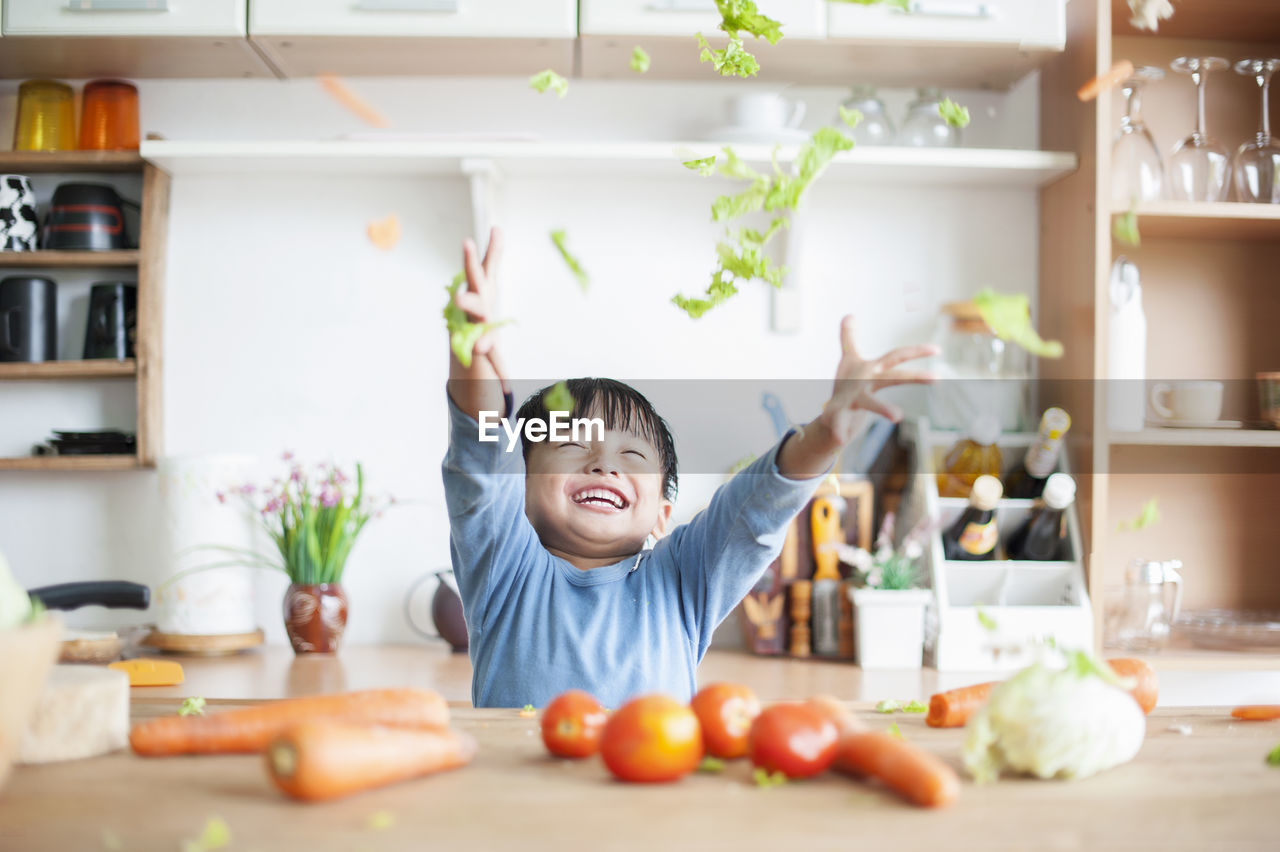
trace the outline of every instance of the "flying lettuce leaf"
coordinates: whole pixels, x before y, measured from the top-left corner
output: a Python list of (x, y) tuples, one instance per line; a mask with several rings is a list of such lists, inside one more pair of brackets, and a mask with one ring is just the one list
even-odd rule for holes
[(579, 262), (568, 249), (566, 232), (562, 229), (552, 230), (550, 237), (566, 264), (577, 280), (582, 290), (586, 293), (590, 283), (588, 274)]
[(982, 609), (978, 608), (976, 612), (979, 623), (984, 629), (990, 632), (996, 632), (998, 629), (998, 625), (995, 619)]
[(569, 390), (565, 381), (561, 380), (554, 385), (544, 398), (544, 404), (548, 412), (560, 411), (572, 413), (575, 402), (574, 398)]
[(568, 93), (568, 81), (562, 76), (550, 69), (546, 69), (533, 75), (529, 79), (530, 87), (540, 93), (544, 93), (549, 90), (554, 91), (561, 99)]
[(218, 816), (209, 816), (201, 836), (195, 840), (184, 841), (183, 848), (184, 852), (207, 852), (228, 847), (232, 840), (229, 826), (225, 820)]
[(905, 737), (902, 733), (896, 721), (891, 724), (887, 730), (888, 735), (900, 740), (905, 740)]
[(1138, 214), (1134, 208), (1126, 212), (1115, 216), (1112, 229), (1113, 236), (1117, 241), (1130, 246), (1140, 246), (1140, 235), (1138, 223)]
[(450, 346), (455, 356), (463, 367), (470, 368), (472, 364), (472, 352), (477, 341), (485, 334), (510, 322), (506, 320), (495, 322), (473, 323), (467, 319), (465, 311), (456, 305), (454, 298), (466, 279), (465, 272), (459, 272), (446, 288), (449, 298), (443, 310), (443, 314), (450, 339)]
[(855, 129), (865, 116), (858, 110), (854, 109), (851, 110), (841, 105), (838, 107), (840, 117), (845, 124), (851, 129)]
[(205, 711), (206, 700), (202, 697), (187, 697), (176, 714), (181, 716), (204, 715)]
[(713, 49), (701, 33), (697, 33), (696, 38), (701, 49), (700, 62), (711, 62), (716, 71), (722, 76), (753, 77), (759, 72), (759, 65), (754, 56), (744, 48), (742, 39), (731, 37), (726, 47), (722, 49)]
[(953, 101), (948, 97), (939, 102), (938, 113), (950, 126), (957, 128), (967, 127), (970, 122), (969, 110)]
[(685, 161), (682, 164), (688, 169), (696, 171), (702, 176), (710, 176), (714, 174), (716, 170), (716, 165), (717, 157), (710, 157)]
[(782, 37), (781, 23), (760, 13), (754, 0), (714, 0), (722, 18), (719, 28), (731, 37), (739, 37), (739, 32), (745, 32), (757, 38), (763, 38), (771, 44), (776, 44)]
[(651, 63), (651, 59), (648, 53), (640, 46), (635, 46), (632, 55), (630, 62), (630, 69), (635, 72), (643, 74), (649, 70)]
[(1154, 497), (1144, 503), (1138, 516), (1133, 520), (1120, 522), (1117, 527), (1118, 531), (1140, 531), (1160, 521), (1161, 517), (1158, 507), (1158, 502)]
[(1278, 745), (1269, 752), (1266, 758), (1266, 763), (1272, 767), (1280, 767), (1280, 745)]
[(973, 299), (987, 325), (998, 338), (1018, 345), (1034, 355), (1047, 358), (1061, 358), (1064, 352), (1063, 346), (1059, 341), (1043, 341), (1031, 325), (1028, 296), (1024, 295), (1009, 295), (999, 294), (988, 288), (981, 291)]

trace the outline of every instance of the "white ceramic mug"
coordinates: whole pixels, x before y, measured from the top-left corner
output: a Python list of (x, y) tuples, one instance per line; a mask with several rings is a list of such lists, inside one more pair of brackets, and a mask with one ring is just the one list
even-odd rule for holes
[(1162, 419), (1180, 421), (1213, 422), (1219, 419), (1222, 407), (1224, 384), (1218, 381), (1182, 381), (1169, 383), (1157, 383), (1151, 388), (1150, 401), (1153, 409)]
[(805, 112), (804, 101), (787, 99), (777, 94), (758, 93), (733, 97), (726, 103), (726, 118), (729, 125), (735, 128), (758, 130), (769, 130), (783, 128), (796, 128), (802, 122)]
[(0, 251), (33, 251), (38, 248), (38, 224), (35, 195), (28, 177), (16, 174), (0, 174), (0, 214)]

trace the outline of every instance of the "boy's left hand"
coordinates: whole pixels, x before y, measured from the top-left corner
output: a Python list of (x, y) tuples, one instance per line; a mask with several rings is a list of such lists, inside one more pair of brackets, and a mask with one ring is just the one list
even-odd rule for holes
[(842, 356), (837, 369), (832, 395), (817, 418), (805, 427), (796, 438), (785, 443), (778, 459), (779, 470), (785, 475), (794, 478), (815, 476), (830, 467), (839, 451), (857, 435), (864, 418), (863, 411), (878, 413), (897, 423), (903, 414), (899, 408), (878, 398), (873, 394), (884, 388), (906, 384), (926, 384), (935, 381), (935, 376), (929, 371), (898, 368), (906, 362), (939, 354), (938, 346), (929, 344), (901, 347), (873, 360), (866, 360), (859, 353), (854, 342), (854, 319), (846, 314), (841, 323)]

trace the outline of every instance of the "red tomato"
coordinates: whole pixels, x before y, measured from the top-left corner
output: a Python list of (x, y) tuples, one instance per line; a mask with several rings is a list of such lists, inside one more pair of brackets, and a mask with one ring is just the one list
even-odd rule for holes
[(602, 705), (590, 694), (580, 690), (570, 690), (556, 697), (543, 711), (541, 721), (542, 738), (549, 752), (560, 757), (581, 758), (593, 755), (598, 751), (608, 715)]
[(748, 748), (748, 739), (752, 723), (761, 711), (760, 702), (751, 689), (743, 685), (728, 683), (715, 683), (702, 688), (694, 697), (690, 705), (699, 720), (707, 752), (712, 756), (723, 759), (733, 759), (746, 756)]
[(634, 699), (612, 713), (606, 725), (601, 746), (601, 755), (607, 767), (618, 778), (625, 781), (648, 782), (664, 782), (677, 780), (695, 769), (703, 758), (703, 743), (698, 718), (690, 708), (665, 695), (649, 695)]
[(749, 750), (752, 763), (771, 773), (781, 771), (790, 779), (806, 778), (819, 774), (831, 765), (836, 754), (839, 736), (837, 727), (830, 714), (810, 705), (791, 703), (771, 706), (763, 711), (756, 719), (751, 728)]

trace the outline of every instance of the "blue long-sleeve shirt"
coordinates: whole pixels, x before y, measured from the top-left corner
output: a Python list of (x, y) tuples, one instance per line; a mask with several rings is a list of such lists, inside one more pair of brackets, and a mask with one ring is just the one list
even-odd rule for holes
[(450, 523), (452, 563), (464, 607), (473, 669), (472, 700), (475, 707), (543, 706), (563, 691), (576, 687), (590, 692), (607, 707), (616, 707), (639, 694), (661, 692), (686, 702), (696, 690), (695, 671), (717, 627), (755, 583), (782, 548), (788, 524), (810, 499), (820, 479), (792, 480), (781, 476), (776, 463), (780, 443), (718, 489), (707, 508), (647, 549), (611, 565), (583, 571), (547, 551), (525, 514), (525, 469), (519, 446), (507, 453), (504, 442), (479, 442), (478, 423), (449, 400), (450, 445), (442, 467)]

